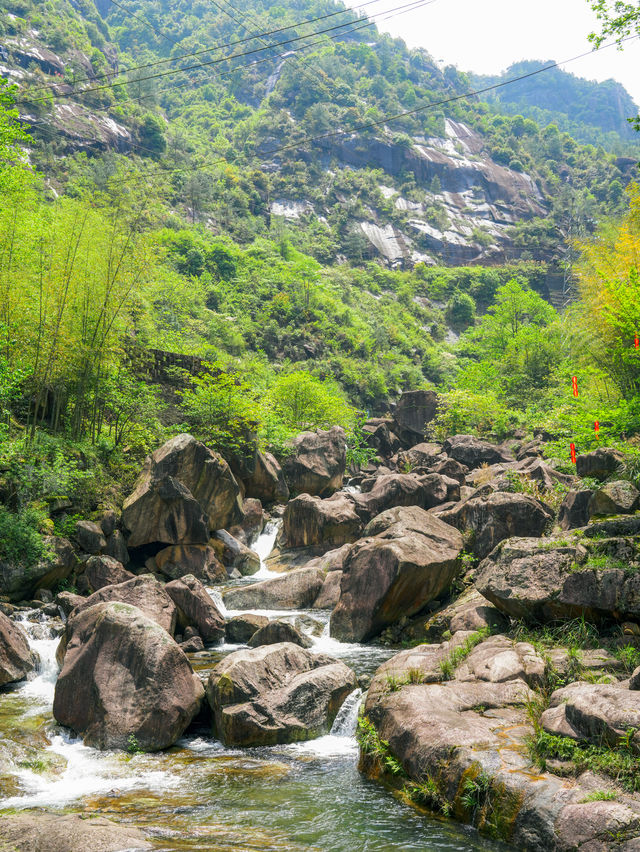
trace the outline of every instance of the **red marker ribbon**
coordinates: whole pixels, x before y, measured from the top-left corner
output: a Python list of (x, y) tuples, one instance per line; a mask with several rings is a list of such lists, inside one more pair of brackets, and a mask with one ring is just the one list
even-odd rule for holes
[(640, 338), (637, 333), (634, 338), (634, 347), (635, 349), (639, 349), (640, 347)]
[(577, 398), (578, 396), (578, 384), (577, 377), (573, 375), (572, 380), (572, 388), (573, 396)]
[(599, 421), (595, 421), (594, 425), (594, 429), (596, 438), (599, 438), (599, 434), (600, 426)]
[(571, 460), (574, 465), (576, 462), (576, 451), (575, 444), (571, 442), (570, 446), (571, 456)]

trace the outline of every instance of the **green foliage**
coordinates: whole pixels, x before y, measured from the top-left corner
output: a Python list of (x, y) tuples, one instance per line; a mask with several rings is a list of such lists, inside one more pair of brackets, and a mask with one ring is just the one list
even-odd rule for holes
[(296, 432), (317, 428), (329, 428), (333, 425), (340, 425), (348, 429), (354, 428), (356, 418), (355, 411), (349, 405), (337, 386), (328, 380), (319, 380), (306, 371), (299, 370), (277, 378), (269, 394), (269, 400), (274, 411), (286, 428)]
[(25, 509), (17, 513), (12, 513), (5, 506), (0, 506), (0, 562), (6, 562), (13, 565), (29, 568), (49, 558), (49, 551), (39, 531), (44, 519), (42, 513), (32, 508)]
[(474, 648), (490, 635), (490, 628), (483, 628), (475, 632), (466, 638), (462, 645), (455, 647), (445, 659), (441, 660), (439, 666), (444, 681), (453, 679), (456, 669), (469, 655)]
[(623, 743), (615, 748), (579, 743), (568, 737), (551, 735), (538, 728), (529, 742), (529, 753), (533, 762), (542, 769), (546, 769), (546, 761), (551, 759), (568, 760), (573, 762), (578, 772), (590, 771), (610, 777), (622, 786), (628, 792), (640, 792), (640, 758), (627, 746)]
[(139, 744), (136, 736), (133, 733), (129, 735), (127, 742), (127, 753), (132, 756), (145, 753)]
[(383, 771), (392, 776), (406, 776), (406, 772), (391, 750), (388, 742), (380, 738), (373, 723), (364, 716), (359, 716), (356, 737), (359, 745), (363, 753), (378, 761)]
[(594, 790), (582, 799), (580, 803), (585, 803), (599, 801), (614, 801), (617, 797), (616, 791), (611, 790)]

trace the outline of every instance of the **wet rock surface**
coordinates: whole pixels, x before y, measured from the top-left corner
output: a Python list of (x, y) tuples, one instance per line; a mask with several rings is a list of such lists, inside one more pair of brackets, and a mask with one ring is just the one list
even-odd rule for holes
[(214, 715), (214, 733), (227, 745), (266, 745), (307, 740), (328, 732), (335, 717), (345, 699), (358, 686), (354, 672), (342, 663), (327, 656), (314, 654), (290, 643), (281, 643), (232, 653), (214, 668), (207, 683), (207, 696)]
[(0, 687), (6, 684), (16, 682), (24, 679), (36, 668), (37, 659), (31, 650), (26, 636), (23, 629), (0, 611)]
[(26, 813), (16, 813), (9, 816), (3, 815), (0, 825), (0, 848), (9, 852), (66, 852), (83, 849), (92, 852), (135, 852), (154, 848), (143, 832), (133, 826), (120, 824), (100, 816), (86, 819), (77, 814), (69, 814), (61, 815), (30, 811)]
[(135, 607), (124, 603), (104, 602), (90, 607), (71, 617), (67, 625), (66, 648), (63, 667), (56, 683), (53, 710), (55, 720), (81, 735), (85, 743), (101, 749), (127, 749), (133, 741), (141, 750), (154, 751), (166, 748), (175, 742), (198, 712), (204, 692), (184, 653), (165, 630)]

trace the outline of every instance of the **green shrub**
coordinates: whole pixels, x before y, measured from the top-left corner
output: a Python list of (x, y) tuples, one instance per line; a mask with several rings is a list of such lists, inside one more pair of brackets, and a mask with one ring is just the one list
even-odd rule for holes
[(35, 509), (26, 509), (18, 513), (13, 513), (5, 507), (0, 506), (0, 560), (11, 564), (29, 568), (37, 564), (50, 555), (39, 529), (43, 521), (43, 515)]

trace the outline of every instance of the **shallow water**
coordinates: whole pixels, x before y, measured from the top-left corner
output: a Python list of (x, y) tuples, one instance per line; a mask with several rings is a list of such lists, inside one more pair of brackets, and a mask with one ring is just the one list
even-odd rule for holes
[[(227, 749), (204, 730), (192, 731), (166, 753), (133, 755), (101, 752), (85, 746), (54, 723), (51, 711), (57, 667), (55, 661), (56, 638), (47, 638), (46, 625), (24, 621), (32, 646), (42, 658), (38, 677), (13, 689), (0, 691), (0, 810), (38, 807), (57, 812), (96, 813), (145, 828), (158, 852), (250, 850), (281, 852), (386, 852), (406, 850), (468, 852), (500, 848), (465, 827), (430, 817), (405, 804), (379, 784), (363, 778), (357, 770), (358, 750), (354, 735), (361, 692), (349, 696), (328, 735), (307, 743), (258, 749)], [(341, 658), (361, 675), (370, 675), (391, 653), (388, 649), (339, 643), (328, 636), (328, 613), (304, 612), (282, 614), (293, 620), (303, 618), (302, 627), (313, 639), (314, 649)], [(223, 645), (193, 656), (194, 667), (203, 678), (216, 662), (238, 646)]]

